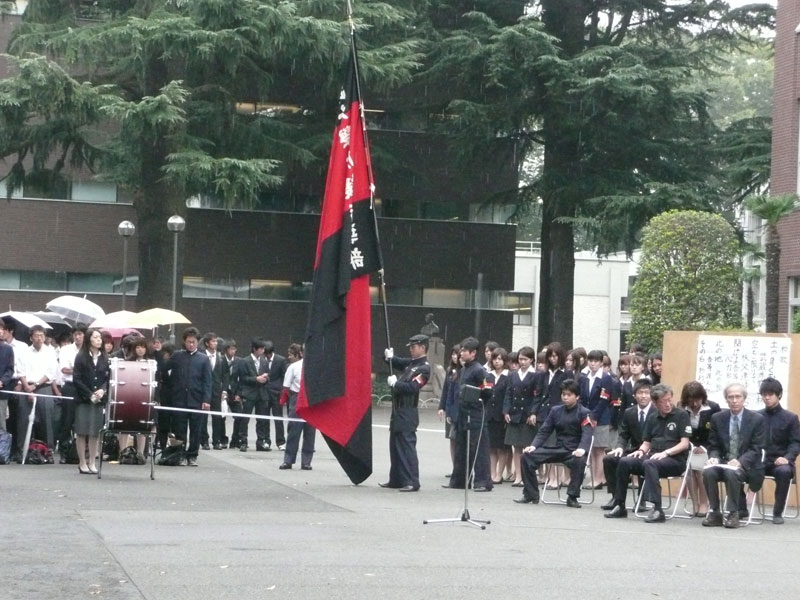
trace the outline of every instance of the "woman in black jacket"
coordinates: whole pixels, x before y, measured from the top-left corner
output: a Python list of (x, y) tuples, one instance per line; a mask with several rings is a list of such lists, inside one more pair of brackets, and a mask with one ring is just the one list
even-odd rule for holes
[(701, 465), (703, 456), (707, 455), (706, 449), (710, 433), (710, 424), (712, 415), (720, 411), (720, 405), (707, 399), (707, 393), (702, 384), (696, 381), (690, 381), (683, 386), (679, 406), (689, 412), (692, 431), (690, 441), (694, 446), (694, 453), (697, 457), (697, 469), (693, 461), (692, 471), (689, 481), (689, 488), (697, 516), (704, 516), (708, 509), (708, 500), (702, 477), (703, 473)]
[(89, 329), (86, 334), (85, 341), (75, 360), (73, 375), (77, 404), (75, 414), (74, 427), (79, 464), (79, 473), (84, 474), (96, 474), (95, 458), (98, 452), (98, 438), (104, 424), (104, 406), (107, 400), (109, 377), (109, 363), (103, 347), (103, 340), (100, 331), (96, 329)]
[(505, 444), (506, 424), (503, 412), (503, 406), (509, 381), (508, 364), (508, 355), (505, 349), (498, 347), (492, 351), (490, 360), (491, 368), (490, 372), (494, 375), (495, 381), (492, 398), (486, 404), (486, 419), (488, 426), (488, 430), (490, 450), (490, 472), (494, 484), (501, 484), (506, 460), (507, 450), (509, 446)]

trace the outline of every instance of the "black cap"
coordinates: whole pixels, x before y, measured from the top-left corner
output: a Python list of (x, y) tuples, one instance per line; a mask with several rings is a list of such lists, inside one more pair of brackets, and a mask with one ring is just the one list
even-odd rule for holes
[(427, 348), (429, 340), (428, 336), (422, 334), (418, 334), (411, 337), (406, 345), (407, 346), (416, 344), (426, 346)]

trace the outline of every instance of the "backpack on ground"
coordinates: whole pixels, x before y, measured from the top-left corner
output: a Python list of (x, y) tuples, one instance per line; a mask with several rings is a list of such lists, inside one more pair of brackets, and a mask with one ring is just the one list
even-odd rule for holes
[(186, 458), (185, 445), (181, 442), (180, 444), (168, 445), (162, 451), (159, 459), (158, 464), (162, 466), (180, 466)]
[(52, 451), (47, 446), (44, 442), (35, 439), (30, 441), (28, 452), (25, 462), (27, 464), (52, 464), (54, 463)]

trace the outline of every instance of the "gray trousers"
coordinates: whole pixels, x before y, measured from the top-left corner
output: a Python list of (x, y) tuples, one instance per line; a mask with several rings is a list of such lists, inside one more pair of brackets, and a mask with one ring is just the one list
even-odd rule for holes
[[(301, 466), (310, 466), (315, 448), (316, 429), (308, 423), (295, 422), (293, 421), (288, 423), (287, 428), (288, 432), (285, 449), (284, 459), (284, 463), (289, 464), (295, 464), (301, 433), (303, 438), (301, 454)], [(289, 400), (289, 418), (297, 418), (296, 406), (297, 400), (297, 393), (291, 393)]]

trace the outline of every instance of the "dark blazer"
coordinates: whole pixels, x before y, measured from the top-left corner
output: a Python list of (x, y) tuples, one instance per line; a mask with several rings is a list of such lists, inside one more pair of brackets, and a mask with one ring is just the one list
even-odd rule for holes
[[(711, 410), (704, 410), (699, 413), (699, 418), (698, 427), (692, 429), (692, 435), (690, 439), (691, 443), (695, 446), (702, 446), (707, 448), (709, 440), (711, 425), (711, 420), (714, 414), (720, 412), (721, 408), (716, 402), (710, 401), (706, 401)], [(686, 407), (687, 412), (692, 413)]]
[(552, 378), (549, 377), (549, 371), (537, 372), (534, 395), (534, 411), (537, 417), (537, 424), (543, 423), (552, 408), (557, 406), (561, 406), (561, 384), (567, 379), (575, 379), (574, 372), (562, 368), (555, 371)]
[(796, 414), (777, 405), (774, 409), (765, 408), (758, 412), (763, 415), (765, 420), (765, 440), (766, 460), (767, 464), (773, 464), (777, 458), (782, 457), (787, 459), (792, 468), (796, 467), (795, 462), (800, 451), (800, 422)]
[(217, 351), (215, 359), (215, 364), (211, 371), (212, 377), (211, 397), (216, 400), (219, 400), (223, 391), (227, 391), (228, 385), (226, 381), (229, 375), (226, 358), (220, 353)]
[(228, 402), (233, 402), (235, 394), (238, 394), (238, 380), (236, 370), (236, 365), (241, 359), (239, 356), (234, 356), (233, 360), (229, 363), (226, 357), (223, 357), (224, 368), (226, 373), (225, 379), (227, 387), (225, 389), (228, 393)]
[[(286, 358), (273, 352), (270, 366), (268, 370), (269, 379), (266, 385), (268, 393), (273, 400), (278, 400), (282, 391), (284, 378), (288, 365)], [(269, 362), (265, 355), (263, 359), (265, 363)]]
[[(93, 392), (99, 389), (103, 389), (108, 392), (108, 386), (110, 375), (110, 371), (108, 357), (103, 353), (100, 354), (96, 365), (84, 352), (80, 351), (76, 356), (73, 368), (73, 382), (76, 392), (78, 402), (83, 403), (91, 403), (91, 396)], [(102, 403), (106, 403), (108, 398), (108, 393), (102, 399)]]
[(495, 381), (493, 396), (486, 402), (486, 418), (487, 422), (504, 422), (504, 403), (512, 374), (501, 374)]
[[(638, 449), (642, 443), (643, 425), (640, 427), (638, 418), (639, 408), (637, 404), (626, 409), (618, 423), (618, 433), (616, 447), (621, 448), (625, 451), (633, 451)], [(652, 404), (647, 413), (648, 418), (656, 409)]]
[(590, 410), (592, 418), (596, 425), (609, 425), (611, 421), (611, 401), (613, 390), (613, 382), (611, 377), (608, 373), (604, 373), (595, 380), (593, 388), (589, 389), (589, 375), (582, 375), (580, 381), (580, 398), (581, 404)]
[(544, 445), (552, 433), (556, 434), (556, 447), (570, 452), (580, 448), (588, 452), (591, 444), (594, 428), (589, 418), (590, 412), (578, 402), (572, 409), (568, 409), (564, 404), (552, 408), (545, 421), (541, 426), (532, 444), (538, 448)]
[(0, 342), (0, 381), (2, 381), (2, 389), (6, 390), (10, 388), (14, 373), (14, 354), (12, 346), (4, 342)]
[(209, 359), (204, 352), (198, 351), (190, 353), (185, 350), (180, 350), (164, 363), (165, 368), (170, 369), (170, 384), (173, 406), (197, 409), (204, 403), (210, 404), (212, 385), (211, 367)]
[(762, 452), (765, 442), (765, 429), (763, 416), (756, 412), (745, 409), (741, 412), (739, 456), (730, 456), (730, 426), (731, 414), (730, 410), (722, 410), (711, 417), (711, 425), (708, 445), (707, 449), (709, 458), (717, 458), (722, 462), (726, 462), (734, 458), (738, 460), (747, 474), (747, 481), (753, 489), (759, 489), (764, 477), (764, 465), (762, 459)]
[(535, 399), (536, 384), (541, 373), (537, 373), (534, 369), (529, 369), (524, 378), (522, 378), (519, 371), (512, 372), (507, 376), (508, 381), (503, 400), (502, 413), (509, 415), (511, 424), (520, 424), (525, 423), (531, 414), (536, 414)]
[(267, 365), (263, 358), (263, 356), (259, 358), (259, 365), (257, 370), (251, 354), (235, 362), (233, 370), (234, 375), (237, 381), (237, 386), (236, 393), (244, 400), (263, 401), (267, 401), (267, 385), (259, 383), (256, 379), (257, 376), (267, 372)]

